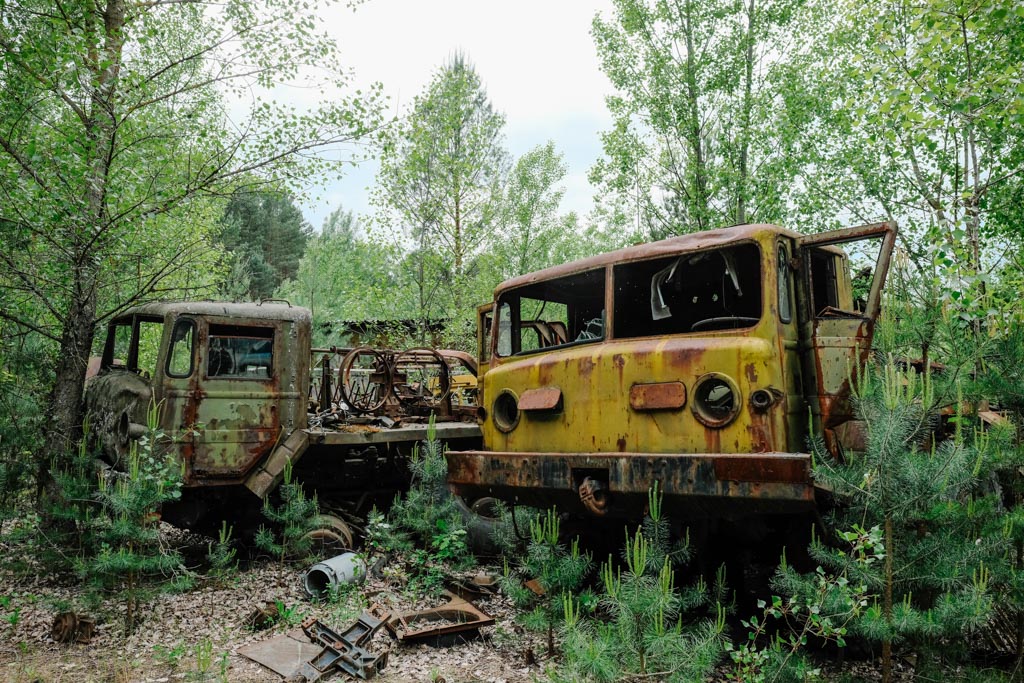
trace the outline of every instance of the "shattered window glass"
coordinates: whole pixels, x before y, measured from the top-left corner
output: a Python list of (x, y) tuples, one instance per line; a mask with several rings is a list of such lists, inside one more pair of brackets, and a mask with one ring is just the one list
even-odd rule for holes
[(273, 348), (273, 328), (260, 328), (256, 327), (211, 325), (207, 353), (207, 377), (239, 379), (267, 379), (271, 377)]
[(619, 265), (615, 269), (615, 294), (614, 337), (625, 338), (749, 328), (757, 323), (762, 316), (762, 284), (760, 251), (756, 244), (751, 243)]

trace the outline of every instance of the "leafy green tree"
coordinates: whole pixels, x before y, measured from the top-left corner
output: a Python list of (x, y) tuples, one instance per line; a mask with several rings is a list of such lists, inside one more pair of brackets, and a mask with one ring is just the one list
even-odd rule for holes
[[(45, 476), (49, 459), (71, 453), (81, 424), (82, 387), (97, 325), (133, 303), (152, 298), (208, 292), (218, 272), (213, 237), (221, 210), (219, 198), (252, 181), (289, 183), (343, 163), (345, 155), (321, 156), (315, 151), (344, 144), (366, 133), (379, 119), (379, 88), (355, 97), (334, 96), (323, 106), (305, 114), (263, 96), (277, 83), (299, 81), (301, 66), (315, 63), (320, 84), (343, 87), (334, 44), (316, 28), (319, 3), (235, 0), (220, 5), (163, 0), (141, 3), (118, 0), (52, 2), (26, 0), (4, 6), (0, 32), (2, 94), (0, 98), (0, 190), (5, 198), (0, 207), (0, 286), (8, 291), (2, 316), (52, 342), (57, 351), (48, 403), (47, 428), (39, 462)], [(244, 97), (251, 97), (244, 120), (228, 121), (226, 97), (232, 97), (232, 111), (246, 111)]]
[(562, 155), (556, 151), (554, 143), (550, 141), (544, 145), (537, 146), (516, 160), (506, 182), (498, 222), (501, 239), (495, 243), (493, 250), (500, 267), (500, 280), (520, 275), (551, 265), (557, 243), (561, 239), (571, 239), (575, 236), (557, 212), (565, 189), (558, 186), (564, 179), (567, 169)]
[(463, 54), (456, 54), (438, 71), (424, 93), (415, 98), (411, 108), (383, 148), (375, 202), (385, 222), (400, 225), (404, 231), (403, 239), (413, 244), (409, 257), (420, 319), (461, 314), (474, 301), (467, 298), (467, 287), (472, 287), (476, 273), (475, 262), (493, 234), (500, 205), (501, 185), (507, 172), (508, 154), (501, 141), (505, 118), (492, 107), (479, 75)]
[[(311, 309), (315, 325), (328, 322), (350, 320), (387, 320), (413, 318), (416, 312), (412, 299), (409, 279), (401, 266), (403, 257), (398, 248), (385, 241), (375, 241), (367, 234), (351, 212), (338, 207), (325, 221), (321, 233), (311, 237), (293, 278), (282, 283), (274, 294)], [(319, 328), (313, 334), (320, 335)]]
[(803, 140), (799, 151), (818, 172), (802, 179), (807, 191), (801, 203), (810, 215), (826, 219), (842, 212), (864, 218), (895, 217), (901, 225), (903, 250), (920, 269), (919, 276), (934, 281), (943, 303), (955, 307), (959, 314), (977, 320), (995, 315), (988, 297), (989, 271), (1003, 253), (1020, 252), (1019, 211), (1012, 206), (1020, 193), (1020, 173), (1024, 142), (1024, 86), (1018, 76), (1024, 56), (1023, 8), (1011, 0), (978, 3), (949, 0), (892, 3), (872, 1), (830, 4), (832, 31), (822, 31), (813, 52), (820, 59), (818, 67), (806, 69), (808, 94), (821, 104), (818, 122)]
[(248, 285), (247, 298), (256, 300), (272, 296), (276, 288), (285, 280), (295, 276), (308, 241), (313, 231), (290, 196), (284, 193), (263, 191), (237, 191), (229, 199), (222, 219), (223, 229), (220, 239), (234, 261), (240, 264), (247, 277)]
[(776, 220), (783, 214), (788, 186), (797, 168), (788, 152), (789, 142), (799, 131), (804, 117), (789, 111), (780, 92), (786, 84), (778, 65), (785, 62), (794, 46), (784, 33), (799, 0), (748, 0), (739, 5), (721, 0), (706, 2), (655, 0), (615, 0), (612, 17), (595, 16), (592, 30), (602, 68), (618, 92), (606, 100), (614, 121), (613, 128), (602, 136), (605, 154), (592, 171), (592, 177), (615, 208), (611, 214), (646, 236), (658, 237), (738, 223)]

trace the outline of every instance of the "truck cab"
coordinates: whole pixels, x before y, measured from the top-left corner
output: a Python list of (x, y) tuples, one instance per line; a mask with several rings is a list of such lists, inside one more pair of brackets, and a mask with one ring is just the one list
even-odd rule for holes
[[(468, 499), (490, 497), (592, 515), (634, 514), (643, 507), (648, 489), (657, 483), (668, 501), (689, 516), (742, 516), (750, 513), (793, 512), (812, 508), (816, 497), (806, 441), (811, 433), (824, 434), (836, 457), (841, 457), (840, 428), (850, 420), (850, 379), (867, 358), (896, 232), (894, 225), (885, 223), (807, 236), (771, 225), (748, 225), (693, 234), (624, 249), (514, 278), (498, 286), (491, 309), (481, 308), (481, 357), (488, 361), (481, 378), (483, 449), (449, 452), (449, 481), (454, 491)], [(865, 265), (857, 279), (851, 277), (851, 254)]]
[(171, 302), (147, 304), (132, 308), (110, 321), (97, 374), (88, 381), (85, 400), (91, 435), (112, 467), (119, 468), (132, 443), (147, 432), (146, 415), (150, 404), (157, 406), (162, 449), (181, 461), (186, 489), (208, 489), (211, 497), (242, 484), (279, 443), (306, 426), (309, 378), (311, 314), (307, 309), (276, 303)]

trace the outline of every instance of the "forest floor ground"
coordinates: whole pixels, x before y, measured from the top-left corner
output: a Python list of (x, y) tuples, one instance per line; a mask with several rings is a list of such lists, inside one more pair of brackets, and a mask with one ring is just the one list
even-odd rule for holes
[[(0, 540), (0, 594), (5, 600), (0, 607), (0, 680), (14, 683), (61, 682), (170, 683), (174, 681), (282, 681), (279, 675), (238, 654), (240, 648), (293, 630), (304, 617), (314, 616), (338, 632), (351, 624), (372, 601), (394, 611), (418, 609), (442, 602), (411, 595), (383, 579), (371, 579), (335, 601), (310, 602), (301, 587), (302, 568), (271, 561), (254, 561), (223, 580), (213, 581), (199, 576), (195, 586), (184, 593), (159, 595), (148, 601), (130, 635), (124, 629), (124, 605), (111, 599), (91, 612), (86, 610), (82, 588), (73, 576), (57, 576), (32, 560), (20, 549)], [(498, 594), (473, 602), (496, 620), (496, 625), (482, 629), (480, 639), (447, 647), (399, 644), (382, 629), (367, 649), (388, 652), (388, 664), (375, 679), (384, 683), (393, 681), (519, 683), (545, 678), (544, 635), (524, 630), (515, 619), (515, 609), (509, 600)], [(88, 643), (65, 645), (52, 641), (49, 630), (56, 614), (69, 607), (97, 618), (96, 633)], [(880, 681), (878, 667), (870, 661), (848, 661), (843, 664), (822, 660), (822, 681)], [(255, 608), (273, 602), (284, 608), (285, 617), (269, 629), (254, 631), (244, 623)], [(187, 556), (201, 557), (205, 541), (176, 534)], [(897, 681), (913, 681), (912, 668), (906, 660), (897, 661)], [(712, 681), (734, 680), (724, 662)], [(352, 680), (339, 674), (331, 680)]]

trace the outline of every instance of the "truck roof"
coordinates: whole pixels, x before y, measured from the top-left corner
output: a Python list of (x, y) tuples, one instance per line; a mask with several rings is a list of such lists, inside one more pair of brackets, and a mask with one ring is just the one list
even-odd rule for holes
[(136, 315), (159, 317), (163, 318), (169, 314), (173, 315), (190, 314), (206, 316), (218, 316), (269, 320), (308, 321), (312, 318), (309, 309), (284, 303), (268, 302), (263, 303), (247, 302), (241, 303), (206, 301), (164, 301), (143, 304), (129, 308), (115, 319), (119, 320)]
[(750, 224), (693, 233), (649, 243), (640, 244), (566, 263), (516, 277), (499, 284), (495, 290), (495, 297), (505, 291), (529, 284), (558, 278), (613, 264), (659, 257), (720, 246), (741, 240), (753, 238), (764, 233), (780, 234), (792, 237), (800, 237), (799, 233), (770, 224)]

